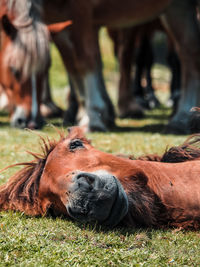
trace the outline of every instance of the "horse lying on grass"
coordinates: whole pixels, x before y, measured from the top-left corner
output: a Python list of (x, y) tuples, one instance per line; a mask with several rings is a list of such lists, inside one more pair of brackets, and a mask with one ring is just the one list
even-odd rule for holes
[(10, 178), (7, 183), (0, 187), (0, 210), (17, 210), (33, 216), (50, 214), (56, 216), (62, 215), (83, 222), (94, 222), (111, 227), (118, 225), (137, 227), (169, 227), (173, 226), (185, 228), (200, 229), (200, 147), (200, 135), (191, 136), (183, 145), (170, 148), (161, 156), (149, 155), (133, 160), (102, 152), (94, 148), (86, 138), (80, 128), (76, 127), (71, 129), (67, 137), (60, 133), (60, 141), (42, 139), (43, 143), (42, 149), (43, 155), (31, 153), (35, 158), (32, 162), (17, 164), (26, 166)]

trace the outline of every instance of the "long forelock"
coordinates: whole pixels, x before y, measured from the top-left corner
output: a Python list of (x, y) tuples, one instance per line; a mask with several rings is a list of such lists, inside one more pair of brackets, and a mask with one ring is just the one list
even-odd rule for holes
[(62, 133), (60, 134), (60, 138), (59, 142), (54, 139), (50, 140), (49, 138), (44, 138), (40, 136), (40, 141), (41, 153), (28, 152), (35, 158), (29, 162), (20, 163), (8, 166), (7, 168), (15, 166), (25, 166), (10, 178), (6, 184), (0, 186), (0, 210), (5, 210), (9, 209), (22, 211), (27, 214), (34, 215), (43, 215), (43, 211), (41, 210), (41, 206), (39, 202), (38, 196), (38, 192), (40, 181), (41, 176), (47, 159), (49, 155), (54, 149), (58, 143), (64, 139), (64, 134)]

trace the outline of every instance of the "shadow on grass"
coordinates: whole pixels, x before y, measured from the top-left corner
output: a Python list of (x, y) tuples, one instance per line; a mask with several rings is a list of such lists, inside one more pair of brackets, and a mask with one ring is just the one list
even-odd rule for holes
[(147, 113), (146, 115), (145, 113), (145, 118), (143, 119), (148, 119), (163, 120), (169, 120), (170, 119), (170, 115), (168, 114), (166, 114), (162, 113), (164, 114), (151, 113)]
[(6, 128), (10, 127), (10, 122), (6, 121), (7, 122), (1, 121), (0, 122), (0, 128)]
[(142, 126), (133, 126), (135, 127), (129, 126), (117, 126), (111, 130), (112, 133), (116, 133), (133, 132), (141, 132), (158, 133), (163, 133), (166, 127), (166, 124), (162, 123), (157, 123), (159, 124), (149, 124)]
[(8, 112), (2, 110), (1, 112), (0, 110), (0, 117), (8, 117), (9, 116)]
[(140, 227), (130, 227), (120, 226), (120, 225), (113, 228), (100, 225), (96, 223), (86, 223), (84, 224), (80, 222), (74, 221), (73, 222), (74, 224), (82, 230), (88, 230), (97, 233), (115, 233), (115, 235), (122, 236), (129, 236), (137, 234), (144, 233), (150, 238), (151, 238), (153, 232), (158, 231), (166, 231), (173, 230), (173, 228), (166, 228)]
[(10, 125), (9, 114), (5, 111), (0, 111), (0, 128), (4, 128), (5, 126), (5, 128), (10, 127)]

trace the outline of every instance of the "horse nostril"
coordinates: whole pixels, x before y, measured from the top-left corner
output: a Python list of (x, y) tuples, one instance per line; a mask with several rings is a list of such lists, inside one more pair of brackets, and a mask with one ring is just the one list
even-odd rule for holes
[(95, 176), (93, 174), (85, 173), (81, 173), (77, 175), (77, 180), (81, 180), (85, 181), (90, 185), (92, 185), (95, 181)]
[(86, 176), (84, 177), (86, 181), (87, 181), (89, 185), (92, 185), (94, 183), (95, 179), (94, 177)]
[(77, 185), (79, 189), (83, 190), (90, 191), (97, 187), (98, 183), (98, 177), (95, 175), (91, 173), (79, 173), (78, 175), (77, 173), (76, 179), (76, 181), (75, 179)]
[(24, 120), (20, 118), (18, 118), (17, 121), (17, 122), (20, 126), (23, 122), (24, 124)]
[(22, 118), (17, 118), (16, 122), (16, 126), (20, 128), (25, 128), (26, 126), (26, 121)]

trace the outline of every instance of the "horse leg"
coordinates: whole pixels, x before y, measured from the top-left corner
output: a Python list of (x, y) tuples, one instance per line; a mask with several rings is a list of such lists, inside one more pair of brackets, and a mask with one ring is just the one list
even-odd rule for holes
[[(90, 72), (85, 75), (81, 76), (72, 74), (70, 74), (72, 86), (71, 89), (73, 90), (71, 91), (76, 93), (76, 99), (78, 99), (79, 106), (76, 118), (77, 121), (80, 126), (84, 126), (87, 130), (92, 131), (106, 131), (110, 129), (114, 126), (114, 113), (113, 108), (106, 91), (101, 68), (100, 66), (97, 66), (95, 70)], [(70, 104), (70, 112), (75, 103), (74, 93), (72, 93), (71, 98), (74, 102)], [(69, 116), (69, 108), (66, 114), (65, 117)]]
[[(151, 68), (153, 64), (153, 52), (150, 40), (151, 36), (151, 35), (147, 34), (146, 31), (139, 37), (141, 38), (136, 59), (136, 69), (135, 74), (134, 89), (134, 93), (136, 96), (137, 102), (142, 106), (149, 109), (153, 108), (159, 105), (159, 102), (154, 93), (154, 90), (152, 86), (151, 69)], [(142, 80), (143, 73), (145, 73), (146, 79), (146, 85), (143, 89), (142, 82), (141, 84)]]
[(79, 103), (76, 94), (73, 84), (73, 82), (71, 80), (70, 75), (67, 76), (69, 76), (69, 80), (70, 90), (67, 97), (68, 107), (66, 111), (64, 113), (64, 119), (63, 124), (66, 126), (70, 126), (75, 124), (76, 123), (77, 113), (78, 115)]
[(92, 55), (96, 59), (96, 63), (93, 71), (89, 71), (84, 75), (83, 80), (85, 94), (86, 104), (86, 111), (89, 117), (90, 124), (89, 125), (89, 129), (93, 131), (97, 130), (102, 131), (106, 131), (113, 128), (115, 124), (114, 122), (115, 116), (114, 108), (110, 99), (107, 92), (103, 76), (102, 68), (103, 68), (102, 60), (100, 51), (99, 42), (99, 28), (94, 28), (94, 51), (97, 51)]
[(49, 70), (47, 70), (44, 74), (43, 78), (42, 87), (43, 87), (42, 92), (42, 99), (40, 107), (41, 114), (45, 117), (50, 118), (57, 117), (61, 117), (63, 112), (63, 110), (54, 103), (52, 99), (50, 86), (49, 83)]
[(181, 91), (180, 93), (181, 83), (181, 67), (179, 58), (175, 50), (174, 44), (173, 44), (170, 39), (168, 42), (168, 48), (167, 61), (169, 65), (172, 75), (170, 87), (170, 97), (168, 101), (167, 100), (167, 104), (169, 107), (173, 107), (172, 116), (176, 113), (179, 99), (180, 97)]
[(151, 40), (152, 36), (145, 34), (142, 41), (145, 45), (144, 47), (145, 65), (146, 84), (146, 87), (144, 88), (146, 101), (148, 106), (148, 108), (152, 109), (157, 107), (161, 104), (160, 103), (156, 96), (154, 92), (154, 89), (152, 85), (152, 81), (151, 70), (153, 65), (154, 59), (153, 49), (152, 47)]
[(37, 129), (42, 128), (43, 124), (44, 126), (44, 121), (40, 113), (40, 109), (39, 109), (41, 101), (42, 85), (42, 78), (39, 73), (38, 75), (32, 74), (32, 77), (25, 82), (20, 84), (16, 83), (13, 89), (13, 100), (15, 104), (15, 109), (14, 109), (12, 114), (11, 115), (11, 126), (19, 128), (24, 128)]
[(135, 39), (137, 32), (138, 31), (133, 28), (129, 28), (131, 29), (124, 29), (120, 31), (118, 31), (118, 36), (120, 33), (120, 38), (118, 46), (118, 55), (120, 67), (120, 76), (119, 89), (118, 100), (119, 116), (122, 118), (129, 117), (136, 118), (134, 117), (140, 118), (144, 116), (144, 112), (142, 107), (138, 104), (132, 94), (132, 91), (130, 86), (131, 84), (131, 70), (134, 48), (135, 43)]
[(181, 96), (176, 114), (172, 118), (167, 127), (169, 132), (186, 134), (189, 133), (190, 111), (192, 107), (200, 105), (200, 33), (198, 24), (197, 19), (195, 2), (187, 1), (175, 0), (171, 5), (161, 17), (161, 20), (168, 31), (176, 43), (177, 49), (181, 63), (181, 76), (182, 80), (181, 87)]
[[(69, 104), (69, 108), (64, 115), (64, 124), (68, 124), (69, 121), (74, 121), (75, 116), (77, 121), (80, 125), (84, 125), (87, 129), (92, 131), (95, 130), (106, 131), (113, 126), (114, 122), (114, 110), (111, 102), (106, 91), (102, 73), (102, 66), (100, 56), (99, 48), (97, 30), (95, 33), (95, 48), (98, 52), (96, 56), (96, 64), (93, 69), (88, 68), (87, 64), (87, 60), (81, 61), (79, 53), (81, 52), (76, 48), (76, 43), (73, 39), (73, 31), (66, 29), (52, 37), (54, 41), (61, 54), (65, 66), (69, 73), (70, 79), (71, 90), (71, 95), (70, 100), (73, 100)], [(78, 101), (78, 112), (77, 109), (77, 105), (76, 101)], [(94, 56), (93, 53), (89, 56)]]

